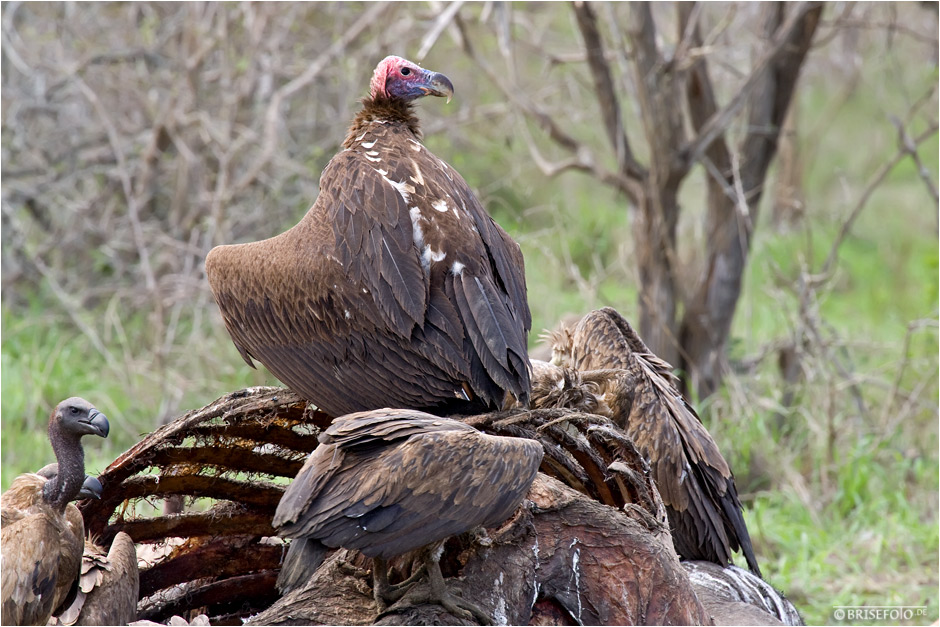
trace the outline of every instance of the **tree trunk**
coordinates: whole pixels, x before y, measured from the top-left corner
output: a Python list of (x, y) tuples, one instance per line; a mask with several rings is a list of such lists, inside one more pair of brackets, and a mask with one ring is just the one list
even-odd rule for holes
[[(764, 34), (772, 46), (778, 50), (758, 77), (748, 97), (748, 131), (739, 149), (737, 163), (717, 140), (707, 148), (705, 156), (711, 159), (715, 169), (709, 179), (707, 229), (707, 257), (695, 291), (687, 303), (679, 334), (682, 353), (678, 364), (689, 379), (685, 381), (687, 393), (691, 387), (700, 398), (710, 396), (720, 384), (726, 344), (742, 283), (767, 171), (776, 151), (778, 138), (804, 61), (820, 18), (822, 6), (818, 4), (811, 6), (791, 23), (785, 20), (784, 4), (776, 3), (765, 7)], [(693, 122), (700, 129), (716, 110), (704, 65), (693, 69), (688, 95)]]
[(678, 364), (679, 354), (677, 312), (677, 285), (676, 228), (679, 210), (677, 199), (678, 187), (689, 169), (677, 156), (684, 140), (683, 123), (681, 107), (674, 106), (681, 98), (680, 84), (676, 75), (668, 69), (656, 43), (656, 28), (648, 3), (634, 3), (631, 8), (631, 40), (633, 44), (633, 62), (643, 127), (650, 150), (650, 163), (643, 182), (643, 195), (637, 202), (637, 218), (633, 229), (640, 273), (640, 331), (645, 341), (655, 353), (670, 363)]

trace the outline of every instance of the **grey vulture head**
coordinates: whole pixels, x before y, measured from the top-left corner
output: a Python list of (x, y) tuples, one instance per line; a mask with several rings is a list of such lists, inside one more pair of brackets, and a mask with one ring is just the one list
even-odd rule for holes
[[(95, 477), (87, 474), (78, 493), (74, 500), (78, 500), (91, 499), (100, 500), (103, 491), (103, 487), (100, 481)], [(40, 469), (35, 473), (49, 480), (58, 476), (58, 463), (50, 463)]]
[[(479, 527), (492, 527), (508, 519), (517, 508), (535, 478), (543, 453), (542, 445), (532, 440), (487, 435), (461, 422), (411, 410), (385, 409), (339, 417), (320, 437), (321, 444), (313, 452), (280, 501), (273, 522), (280, 535), (332, 547), (354, 549), (375, 560), (375, 597), (380, 606), (402, 595), (388, 584), (386, 561)], [(492, 620), (474, 604), (446, 592), (439, 564), (440, 552), (429, 550), (423, 554), (431, 586), (430, 601), (439, 603), (455, 614), (484, 621)]]
[(450, 97), (454, 90), (449, 78), (392, 55), (378, 63), (370, 83), (370, 94), (348, 131), (342, 149), (322, 172), (317, 200), (297, 225), (276, 237), (256, 242), (215, 247), (206, 258), (207, 277), (227, 330), (245, 361), (253, 367), (256, 359), (293, 390), (332, 416), (392, 406), (422, 410), (441, 415), (500, 409), (507, 392), (527, 406), (530, 388), (527, 335), (531, 326), (521, 249), (489, 216), (459, 173), (423, 146), (413, 101), (427, 95)]
[(732, 563), (732, 553), (741, 549), (750, 569), (760, 577), (760, 572), (750, 539), (731, 469), (696, 413), (675, 385), (671, 366), (652, 353), (626, 319), (615, 310), (608, 307), (588, 313), (573, 329), (565, 328), (553, 333), (553, 362), (579, 371), (583, 381), (596, 383), (615, 423), (627, 433), (647, 460), (669, 516), (676, 551), (684, 559), (709, 561), (725, 566)]

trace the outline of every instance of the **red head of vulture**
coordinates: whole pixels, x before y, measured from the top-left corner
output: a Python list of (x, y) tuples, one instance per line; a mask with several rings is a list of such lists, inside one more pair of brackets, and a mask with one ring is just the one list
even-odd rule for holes
[(615, 310), (608, 307), (589, 313), (572, 330), (564, 329), (552, 334), (555, 363), (579, 370), (584, 381), (599, 383), (613, 420), (626, 432), (649, 463), (653, 477), (667, 510), (677, 553), (686, 560), (706, 560), (726, 566), (732, 562), (732, 551), (742, 550), (750, 570), (761, 576), (744, 519), (732, 472), (717, 446), (695, 412), (675, 386), (670, 365), (654, 355), (627, 321)]
[[(55, 609), (65, 598), (79, 574), (82, 556), (84, 530), (81, 516), (77, 509), (68, 507), (69, 502), (78, 498), (86, 481), (81, 437), (90, 434), (107, 437), (109, 430), (108, 419), (84, 399), (74, 397), (61, 402), (50, 415), (48, 434), (58, 462), (57, 472), (50, 478), (31, 473), (18, 476), (0, 498), (3, 522), (0, 538), (3, 558), (2, 581), (2, 618), (5, 625), (45, 624)], [(95, 479), (86, 489), (94, 490)]]
[(371, 92), (349, 130), (342, 148), (321, 174), (319, 197), (301, 221), (283, 234), (264, 241), (215, 247), (206, 258), (206, 274), (225, 324), (239, 352), (250, 366), (256, 358), (284, 383), (332, 416), (391, 406), (426, 410), (436, 414), (477, 412), (502, 406), (507, 391), (527, 406), (530, 386), (526, 336), (531, 326), (521, 249), (488, 215), (458, 172), (423, 147), (413, 101), (427, 95), (451, 97), (454, 89), (449, 79), (399, 57), (391, 56), (380, 61), (371, 80)]
[[(461, 422), (410, 410), (385, 409), (339, 417), (320, 437), (321, 444), (313, 452), (280, 501), (273, 522), (280, 535), (355, 550), (375, 559), (375, 597), (380, 606), (396, 597), (388, 585), (385, 561), (481, 526), (491, 528), (510, 517), (527, 492), (536, 475), (543, 453), (542, 445), (532, 440), (487, 435)], [(466, 610), (480, 621), (492, 620), (475, 605), (446, 592), (439, 564), (440, 551), (428, 550), (424, 556), (431, 587), (429, 601), (439, 603), (453, 613), (467, 617)]]

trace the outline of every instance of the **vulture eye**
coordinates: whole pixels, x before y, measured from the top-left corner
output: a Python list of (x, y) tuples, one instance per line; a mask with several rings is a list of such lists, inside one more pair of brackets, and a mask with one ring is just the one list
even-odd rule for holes
[(411, 69), (407, 67), (405, 67), (400, 70), (400, 74), (403, 76), (407, 76), (411, 74)]
[(81, 412), (80, 411), (77, 407), (73, 406), (70, 406), (69, 410), (72, 415), (77, 415)]

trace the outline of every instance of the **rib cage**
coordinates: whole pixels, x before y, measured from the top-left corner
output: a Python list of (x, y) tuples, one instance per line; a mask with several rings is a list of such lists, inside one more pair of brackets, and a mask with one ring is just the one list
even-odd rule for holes
[[(299, 396), (285, 388), (257, 387), (229, 394), (156, 430), (118, 458), (99, 476), (104, 488), (101, 500), (81, 504), (87, 529), (107, 544), (118, 531), (128, 532), (140, 549), (156, 556), (152, 564), (141, 567), (139, 618), (159, 621), (190, 612), (207, 613), (214, 622), (244, 618), (270, 605), (278, 596), (274, 585), (286, 545), (276, 538), (271, 522), (282, 493), (333, 418), (308, 406)], [(540, 441), (546, 450), (540, 470), (598, 501), (626, 510), (656, 534), (669, 534), (662, 502), (650, 478), (648, 467), (629, 440), (604, 417), (567, 409), (538, 409), (490, 413), (463, 419), (485, 433), (531, 438)], [(147, 514), (164, 498), (184, 496), (187, 507), (183, 514)]]

